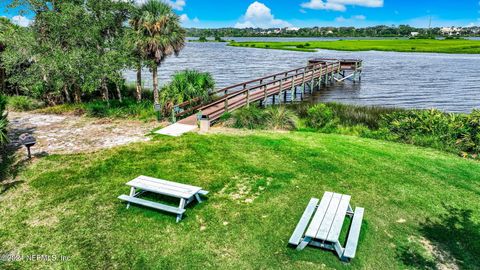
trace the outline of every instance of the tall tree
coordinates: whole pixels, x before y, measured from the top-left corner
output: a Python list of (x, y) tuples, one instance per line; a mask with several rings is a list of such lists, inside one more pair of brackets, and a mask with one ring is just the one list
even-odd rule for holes
[(167, 57), (173, 54), (178, 55), (185, 45), (186, 36), (186, 32), (181, 26), (179, 17), (173, 11), (169, 5), (159, 0), (150, 0), (142, 5), (133, 17), (131, 21), (132, 27), (137, 30), (139, 37), (136, 44), (147, 61), (152, 72), (154, 97), (154, 101), (156, 105), (160, 105), (158, 85), (158, 68)]
[[(67, 102), (73, 100), (79, 102), (83, 93), (89, 93), (100, 90), (104, 99), (108, 100), (109, 94), (107, 85), (114, 83), (118, 87), (122, 82), (120, 72), (126, 68), (126, 62), (124, 48), (121, 41), (125, 30), (124, 22), (127, 21), (131, 6), (130, 1), (106, 0), (63, 0), (59, 1), (43, 0), (15, 0), (13, 5), (21, 5), (28, 8), (36, 16), (30, 28), (33, 33), (35, 43), (31, 52), (31, 66), (27, 77), (22, 78), (24, 86), (28, 88), (38, 85), (37, 89), (42, 89), (42, 97), (54, 101), (63, 97)], [(120, 91), (116, 93), (121, 98)]]

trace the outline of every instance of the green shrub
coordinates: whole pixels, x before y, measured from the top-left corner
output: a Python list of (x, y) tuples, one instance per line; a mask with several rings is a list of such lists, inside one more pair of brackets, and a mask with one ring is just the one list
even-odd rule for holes
[(311, 128), (319, 129), (324, 127), (328, 124), (334, 120), (334, 114), (332, 110), (327, 105), (323, 104), (317, 104), (308, 109), (307, 114), (306, 125)]
[(297, 44), (296, 48), (304, 48), (306, 47), (302, 44), (298, 45)]
[(264, 110), (261, 109), (255, 106), (250, 106), (248, 107), (244, 107), (238, 110), (234, 111), (232, 115), (233, 117), (233, 127), (239, 128), (258, 129), (265, 128), (266, 123)]
[(8, 109), (14, 111), (29, 111), (38, 109), (44, 107), (44, 103), (35, 99), (25, 96), (12, 96), (8, 97)]
[(294, 112), (288, 109), (284, 106), (270, 106), (265, 112), (265, 119), (267, 127), (271, 129), (288, 130), (293, 130), (297, 128), (298, 118)]
[(389, 131), (399, 141), (418, 145), (431, 147), (454, 152), (459, 152), (463, 155), (471, 154), (478, 155), (479, 151), (479, 129), (478, 124), (480, 121), (480, 113), (476, 110), (469, 115), (449, 113), (445, 113), (438, 110), (433, 109), (431, 110), (412, 110), (392, 113), (385, 116), (382, 121), (381, 126)]
[(106, 117), (108, 114), (108, 105), (100, 102), (95, 102), (86, 105), (86, 114), (91, 117)]

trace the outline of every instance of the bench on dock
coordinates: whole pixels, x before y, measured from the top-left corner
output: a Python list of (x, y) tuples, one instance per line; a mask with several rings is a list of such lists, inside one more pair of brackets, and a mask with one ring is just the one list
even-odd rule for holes
[[(139, 176), (125, 184), (131, 187), (129, 195), (121, 195), (117, 198), (127, 202), (127, 210), (130, 206), (130, 202), (136, 204), (175, 214), (177, 215), (176, 221), (179, 222), (184, 214), (186, 205), (196, 199), (200, 203), (202, 202), (200, 195), (204, 196), (208, 194), (208, 192), (199, 187), (178, 183), (160, 179), (144, 176)], [(150, 192), (181, 199), (178, 207), (167, 205), (160, 203), (138, 198), (142, 194), (146, 192)]]
[[(354, 212), (350, 205), (350, 196), (331, 192), (325, 192), (321, 201), (316, 198), (311, 198), (292, 235), (289, 240), (289, 244), (296, 246), (298, 250), (302, 250), (308, 245), (327, 249), (335, 251), (341, 260), (346, 261), (354, 258), (356, 253), (364, 211), (362, 207), (356, 207)], [(342, 247), (339, 238), (345, 219), (348, 215), (352, 220), (348, 234), (345, 248)]]

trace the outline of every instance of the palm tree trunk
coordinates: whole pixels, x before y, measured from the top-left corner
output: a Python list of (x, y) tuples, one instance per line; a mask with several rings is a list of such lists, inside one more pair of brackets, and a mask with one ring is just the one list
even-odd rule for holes
[(152, 68), (153, 86), (154, 100), (154, 104), (158, 105), (159, 103), (160, 105), (159, 98), (158, 81), (158, 68), (159, 67), (155, 66)]
[(153, 85), (154, 100), (154, 104), (156, 112), (157, 117), (157, 121), (160, 121), (161, 118), (160, 113), (161, 108), (160, 107), (158, 84), (158, 66), (155, 65), (152, 69)]
[(136, 87), (137, 101), (140, 102), (141, 102), (142, 96), (142, 67), (140, 63), (139, 63), (137, 67), (137, 76)]

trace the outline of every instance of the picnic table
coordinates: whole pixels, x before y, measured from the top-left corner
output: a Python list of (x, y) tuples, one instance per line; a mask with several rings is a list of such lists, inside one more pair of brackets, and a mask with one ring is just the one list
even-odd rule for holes
[[(290, 244), (296, 246), (298, 250), (302, 250), (308, 245), (327, 249), (335, 251), (341, 260), (347, 261), (355, 257), (363, 217), (364, 209), (360, 207), (356, 207), (354, 212), (350, 204), (351, 196), (332, 192), (325, 192), (320, 203), (318, 198), (312, 198), (306, 208), (289, 241)], [(346, 216), (352, 218), (345, 248), (341, 245), (339, 238)]]
[[(200, 204), (202, 201), (199, 195), (207, 195), (208, 192), (199, 187), (155, 178), (146, 176), (140, 176), (126, 183), (126, 185), (131, 187), (129, 195), (122, 195), (118, 197), (119, 199), (127, 202), (127, 210), (130, 206), (130, 202), (136, 204), (172, 213), (177, 214), (176, 222), (180, 221), (185, 211), (185, 206), (194, 200), (197, 200)], [(175, 207), (168, 205), (139, 198), (139, 196), (146, 192), (150, 192), (180, 199), (179, 207)]]

